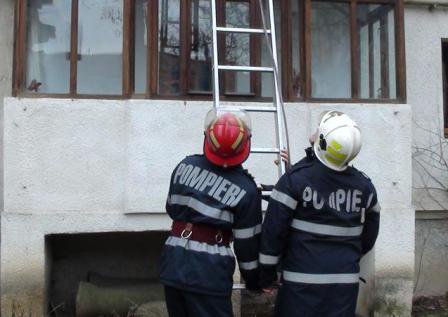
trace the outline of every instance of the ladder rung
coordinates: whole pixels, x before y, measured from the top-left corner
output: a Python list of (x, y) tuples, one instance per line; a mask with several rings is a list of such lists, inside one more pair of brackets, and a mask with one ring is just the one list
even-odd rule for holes
[(221, 70), (234, 71), (261, 72), (272, 72), (275, 70), (271, 67), (265, 67), (247, 66), (243, 66), (223, 65), (218, 65), (218, 69)]
[[(246, 28), (226, 27), (217, 27), (216, 30), (220, 32), (239, 33), (245, 33), (264, 34), (265, 32), (265, 30), (264, 29)], [(272, 32), (270, 30), (266, 30), (266, 33), (271, 34), (270, 33)]]
[(260, 106), (241, 106), (240, 109), (250, 112), (275, 112), (277, 111), (276, 107)]
[(252, 148), (251, 153), (265, 153), (276, 154), (280, 153), (280, 149), (278, 148)]

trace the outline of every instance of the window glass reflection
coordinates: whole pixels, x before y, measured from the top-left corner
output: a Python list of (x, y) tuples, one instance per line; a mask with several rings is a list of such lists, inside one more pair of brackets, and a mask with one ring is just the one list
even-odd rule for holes
[(360, 52), (360, 71), (361, 89), (360, 93), (361, 97), (367, 99), (396, 98), (396, 78), (395, 55), (395, 39), (394, 16), (393, 6), (387, 5), (376, 5), (358, 4), (357, 8), (357, 16), (359, 36), (360, 42), (359, 46)]
[(191, 9), (192, 27), (190, 61), (189, 67), (190, 67), (190, 91), (209, 92), (212, 90), (212, 53), (213, 55), (212, 40), (211, 5), (209, 0), (193, 0)]
[[(226, 35), (225, 62), (229, 65), (250, 65), (250, 56), (251, 52), (250, 47), (250, 38), (249, 34), (231, 33)], [(246, 28), (250, 27), (250, 11), (249, 2), (238, 2), (226, 1), (226, 26), (231, 27)], [(235, 94), (251, 94), (250, 76), (250, 72), (226, 72), (225, 77), (225, 89), (226, 93)]]
[(135, 66), (134, 70), (135, 78), (135, 93), (146, 93), (147, 77), (147, 54), (148, 50), (147, 25), (147, 0), (136, 0), (135, 7)]
[(349, 4), (345, 3), (317, 2), (313, 1), (312, 6), (311, 30), (312, 36), (312, 96), (318, 98), (351, 98), (351, 66), (349, 10)]
[(160, 95), (175, 95), (180, 93), (180, 27), (180, 0), (159, 0), (159, 68), (158, 89)]
[(32, 1), (27, 1), (28, 5), (27, 12), (27, 55), (26, 86), (29, 91), (43, 93), (69, 93), (70, 71), (70, 34), (71, 12), (71, 5), (70, 1), (60, 1), (34, 0)]
[(122, 95), (122, 74), (123, 26), (123, 1), (119, 0), (79, 0), (78, 41), (78, 72), (77, 91), (81, 94), (97, 94)]

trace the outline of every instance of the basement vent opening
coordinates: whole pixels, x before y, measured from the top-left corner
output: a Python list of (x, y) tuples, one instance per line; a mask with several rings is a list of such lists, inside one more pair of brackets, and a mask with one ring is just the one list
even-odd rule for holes
[(47, 277), (47, 315), (56, 317), (93, 316), (167, 316), (162, 285), (158, 282), (159, 262), (159, 257), (168, 232), (131, 232), (109, 233), (75, 234), (62, 234), (46, 236)]

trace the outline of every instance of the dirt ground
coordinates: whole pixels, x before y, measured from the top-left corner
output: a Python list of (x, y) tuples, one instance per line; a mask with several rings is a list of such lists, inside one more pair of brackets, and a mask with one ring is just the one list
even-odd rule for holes
[[(242, 317), (268, 317), (273, 315), (273, 309), (275, 301), (275, 296), (270, 296), (255, 294), (248, 292), (242, 292)], [(412, 317), (448, 317), (448, 292), (445, 296), (423, 297), (416, 298), (413, 303)]]
[(412, 316), (417, 317), (448, 317), (448, 293), (444, 296), (422, 297), (414, 298)]
[(241, 303), (241, 317), (269, 317), (273, 316), (276, 294), (269, 295), (257, 293), (254, 293), (246, 291), (242, 291), (241, 296), (242, 294)]

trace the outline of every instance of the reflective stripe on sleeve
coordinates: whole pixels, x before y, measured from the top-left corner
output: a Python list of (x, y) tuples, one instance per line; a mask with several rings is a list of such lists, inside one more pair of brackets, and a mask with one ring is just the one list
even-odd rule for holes
[(247, 262), (239, 262), (239, 265), (240, 269), (247, 270), (252, 270), (258, 268), (258, 262), (256, 259), (255, 261)]
[(233, 235), (235, 239), (246, 239), (251, 238), (255, 236), (260, 233), (262, 228), (261, 224), (259, 224), (253, 227), (242, 229), (234, 229), (233, 231)]
[(381, 211), (381, 207), (379, 203), (377, 202), (372, 208), (371, 210), (374, 212), (379, 213)]
[(234, 257), (233, 253), (230, 247), (221, 246), (215, 245), (210, 245), (206, 243), (202, 243), (197, 241), (191, 240), (186, 239), (178, 237), (170, 236), (167, 240), (165, 244), (170, 246), (183, 248), (187, 250), (206, 253), (212, 255), (217, 255)]
[(272, 192), (270, 197), (275, 200), (283, 204), (291, 209), (295, 210), (297, 206), (298, 202), (293, 198), (286, 194), (275, 189)]
[(283, 271), (283, 279), (290, 282), (310, 284), (357, 284), (359, 281), (359, 274), (356, 273), (352, 274), (310, 274), (302, 273), (287, 271)]
[(361, 235), (364, 226), (348, 227), (344, 227), (318, 224), (304, 221), (296, 219), (295, 218), (292, 222), (291, 226), (296, 229), (307, 232), (312, 233), (325, 235), (336, 236), (357, 236)]
[(276, 265), (279, 261), (279, 256), (274, 256), (268, 255), (261, 253), (259, 255), (259, 260), (260, 264), (269, 265)]
[(227, 210), (223, 210), (209, 206), (192, 197), (188, 196), (178, 195), (172, 195), (168, 200), (168, 204), (172, 205), (173, 204), (179, 205), (186, 206), (193, 209), (198, 212), (208, 217), (224, 221), (231, 223), (233, 223), (233, 214)]

